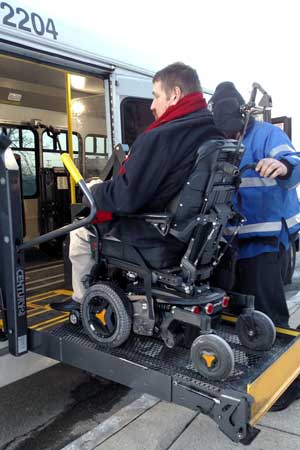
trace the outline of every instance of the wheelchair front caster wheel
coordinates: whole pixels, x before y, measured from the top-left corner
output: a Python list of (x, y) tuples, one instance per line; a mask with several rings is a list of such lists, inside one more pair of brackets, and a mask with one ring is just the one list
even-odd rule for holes
[(127, 340), (130, 334), (132, 325), (132, 310), (130, 302), (125, 293), (119, 288), (110, 283), (97, 283), (90, 287), (85, 294), (81, 307), (81, 318), (83, 326), (90, 339), (96, 343), (103, 345), (108, 348), (114, 348), (119, 346)]
[(234, 357), (232, 349), (226, 341), (217, 335), (211, 334), (199, 335), (194, 341), (191, 348), (191, 360), (196, 370), (203, 376), (210, 380), (218, 381), (226, 379), (233, 371), (234, 367)]
[(274, 325), (271, 319), (265, 314), (259, 311), (252, 311), (252, 312), (240, 315), (236, 323), (236, 331), (240, 340), (241, 344), (247, 348), (253, 350), (269, 350), (274, 343), (276, 336), (276, 330)]
[(73, 326), (74, 324), (74, 326), (79, 324), (80, 322), (80, 312), (78, 310), (75, 310), (71, 311), (71, 312), (69, 316), (69, 321)]

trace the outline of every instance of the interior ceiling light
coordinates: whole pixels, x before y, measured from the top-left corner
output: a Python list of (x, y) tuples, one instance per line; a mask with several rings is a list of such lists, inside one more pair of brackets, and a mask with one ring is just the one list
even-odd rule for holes
[(72, 104), (72, 113), (77, 116), (82, 114), (85, 110), (85, 108), (84, 104), (80, 101), (76, 100), (75, 102), (73, 99)]
[(81, 76), (75, 75), (71, 75), (71, 87), (74, 89), (78, 90), (82, 90), (85, 88), (86, 82), (86, 78)]
[(20, 102), (22, 98), (22, 94), (10, 92), (8, 95), (8, 99), (9, 101)]

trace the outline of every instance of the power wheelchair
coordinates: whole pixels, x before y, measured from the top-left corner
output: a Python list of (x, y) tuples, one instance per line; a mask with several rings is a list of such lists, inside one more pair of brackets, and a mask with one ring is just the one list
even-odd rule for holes
[[(70, 322), (75, 325), (81, 322), (85, 331), (93, 342), (109, 348), (119, 347), (128, 339), (132, 331), (137, 334), (161, 338), (169, 349), (179, 344), (191, 346), (191, 360), (194, 367), (201, 375), (211, 380), (221, 380), (227, 378), (234, 370), (234, 353), (229, 344), (213, 330), (214, 322), (220, 319), (222, 313), (230, 304), (239, 303), (242, 312), (237, 319), (236, 330), (242, 345), (254, 350), (268, 350), (274, 342), (276, 333), (273, 323), (265, 314), (254, 310), (254, 297), (230, 292), (224, 282), (231, 272), (223, 272), (223, 281), (219, 283), (216, 270), (221, 256), (226, 263), (224, 252), (231, 244), (222, 242), (224, 229), (228, 222), (241, 226), (242, 219), (233, 211), (232, 200), (240, 182), (239, 165), (243, 150), (241, 145), (231, 140), (216, 140), (207, 142), (199, 148), (196, 161), (191, 174), (180, 193), (163, 213), (126, 215), (126, 219), (146, 221), (158, 231), (162, 243), (159, 248), (136, 248), (109, 236), (100, 237), (96, 227), (92, 226), (95, 237), (92, 246), (95, 254), (96, 264), (91, 273), (83, 280), (87, 288), (80, 311), (74, 310), (70, 313)], [(171, 245), (163, 240), (169, 236), (181, 243), (181, 253), (172, 252)]]

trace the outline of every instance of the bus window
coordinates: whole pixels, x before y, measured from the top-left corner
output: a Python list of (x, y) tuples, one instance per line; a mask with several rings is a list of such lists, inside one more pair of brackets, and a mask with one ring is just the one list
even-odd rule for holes
[(104, 154), (105, 155), (107, 154), (106, 147), (106, 138), (104, 137), (98, 136), (94, 139), (96, 140), (96, 153)]
[[(47, 131), (45, 130), (42, 135), (43, 155), (43, 167), (47, 168), (56, 167), (63, 167), (63, 164), (60, 158), (60, 152), (59, 147), (57, 141), (47, 134)], [(62, 151), (68, 151), (67, 138), (67, 131), (61, 131), (58, 138)], [(75, 162), (78, 158), (79, 144), (79, 137), (77, 133), (73, 133), (72, 137), (73, 145), (74, 158)]]
[(33, 131), (30, 129), (18, 127), (3, 127), (2, 129), (12, 142), (11, 146), (14, 153), (20, 155), (22, 174), (22, 180), (23, 194), (24, 198), (32, 198), (37, 196), (37, 162), (36, 141), (36, 137)]
[(72, 137), (73, 151), (74, 153), (78, 153), (79, 151), (79, 139), (77, 134), (73, 133)]
[(100, 175), (105, 166), (107, 162), (108, 157), (107, 150), (107, 141), (106, 136), (96, 135), (87, 135), (85, 139), (85, 147), (86, 169), (87, 177), (95, 177)]
[(104, 156), (107, 156), (106, 140), (106, 136), (91, 135), (87, 135), (85, 141), (85, 151), (86, 155), (91, 155), (100, 154)]
[(122, 142), (131, 146), (132, 144), (139, 134), (143, 132), (154, 120), (154, 118), (151, 112), (150, 108), (152, 101), (151, 99), (147, 99), (131, 97), (128, 97), (122, 101), (121, 106)]
[[(62, 133), (58, 135), (58, 139), (60, 144), (61, 150), (66, 151), (67, 149), (67, 135), (66, 133)], [(56, 142), (56, 149), (59, 150), (58, 148), (58, 144)], [(72, 142), (74, 141), (74, 137), (72, 134)]]

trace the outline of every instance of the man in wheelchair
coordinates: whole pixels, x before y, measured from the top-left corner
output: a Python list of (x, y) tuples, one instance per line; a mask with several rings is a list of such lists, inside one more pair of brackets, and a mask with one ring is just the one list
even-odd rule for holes
[[(198, 336), (192, 344), (191, 357), (195, 368), (203, 375), (212, 379), (224, 379), (232, 372), (234, 364), (233, 352), (227, 342), (212, 332), (211, 319), (218, 316), (228, 303), (228, 295), (219, 287), (210, 287), (209, 280), (220, 253), (219, 245), (226, 223), (235, 216), (232, 206), (232, 197), (239, 184), (238, 166), (241, 158), (241, 150), (235, 141), (225, 141), (215, 127), (211, 114), (207, 109), (197, 74), (194, 69), (181, 63), (175, 63), (157, 72), (153, 79), (153, 100), (151, 108), (156, 120), (135, 142), (118, 175), (110, 180), (90, 187), (98, 209), (98, 223), (92, 231), (81, 228), (71, 233), (70, 259), (73, 265), (73, 298), (63, 303), (51, 304), (54, 309), (71, 312), (70, 319), (74, 324), (81, 320), (85, 330), (92, 340), (107, 347), (116, 347), (127, 341), (132, 329), (136, 334), (160, 337), (168, 347), (174, 347), (192, 328)], [(275, 338), (274, 326), (262, 313), (253, 314), (253, 299), (244, 296), (245, 313), (237, 325), (241, 342), (251, 348), (269, 349)], [(96, 258), (92, 259), (90, 245), (91, 235)]]

